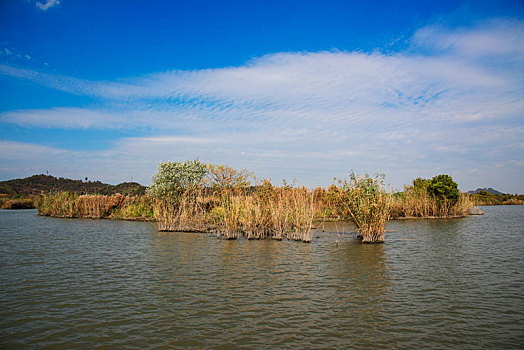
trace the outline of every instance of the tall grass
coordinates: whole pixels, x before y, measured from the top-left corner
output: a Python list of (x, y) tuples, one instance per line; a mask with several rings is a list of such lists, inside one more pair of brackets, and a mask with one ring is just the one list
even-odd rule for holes
[(344, 180), (340, 181), (341, 189), (338, 194), (341, 196), (341, 202), (344, 206), (348, 215), (356, 225), (363, 243), (379, 243), (384, 241), (384, 234), (386, 222), (389, 218), (391, 202), (391, 197), (383, 188), (383, 177), (379, 176), (372, 178), (367, 175), (363, 176), (358, 176), (351, 172), (349, 180)]
[[(162, 176), (173, 181), (166, 183), (159, 180), (144, 196), (100, 195), (80, 195), (72, 193), (60, 192), (44, 195), (36, 203), (39, 214), (60, 217), (108, 218), (121, 219), (154, 220), (159, 231), (189, 231), (212, 232), (223, 239), (287, 239), (310, 242), (312, 238), (312, 228), (314, 220), (352, 220), (357, 227), (359, 235), (364, 243), (383, 242), (386, 222), (390, 218), (417, 218), (466, 216), (474, 204), (468, 195), (462, 194), (454, 201), (435, 197), (422, 186), (407, 186), (403, 192), (392, 194), (384, 191), (384, 176), (375, 177), (350, 175), (349, 179), (340, 181), (326, 189), (319, 187), (312, 191), (306, 187), (282, 186), (275, 186), (268, 180), (259, 181), (252, 187), (248, 177), (251, 173), (244, 170), (239, 172), (225, 166), (209, 166), (212, 177), (204, 180), (201, 163), (169, 163), (164, 165)], [(187, 167), (189, 176), (181, 176), (178, 172)]]
[(147, 195), (137, 196), (133, 196), (129, 195), (124, 197), (123, 201), (121, 202), (120, 206), (113, 208), (111, 218), (119, 219), (134, 220), (149, 221), (153, 220), (154, 212), (152, 203), (153, 201), (151, 197)]
[(335, 185), (330, 185), (327, 190), (321, 187), (317, 187), (314, 191), (315, 213), (315, 218), (325, 221), (334, 221), (346, 219), (347, 210), (342, 199), (343, 197), (341, 192), (343, 191), (341, 188)]
[(311, 241), (312, 235), (311, 230), (314, 217), (314, 208), (313, 193), (306, 188), (284, 188), (276, 187), (266, 180), (252, 193), (246, 188), (237, 188), (233, 189), (223, 188), (216, 193), (217, 200), (213, 209), (214, 219), (218, 236), (228, 239), (235, 239), (243, 237), (250, 239), (290, 239), (307, 242)]
[(75, 202), (80, 195), (74, 193), (68, 192), (57, 192), (44, 195), (42, 197), (36, 204), (39, 215), (47, 216), (62, 217), (80, 217), (81, 213), (78, 212), (75, 207)]
[(393, 195), (391, 212), (393, 218), (438, 218), (461, 217), (466, 216), (474, 205), (470, 195), (462, 193), (461, 192), (457, 201), (442, 200), (432, 196), (422, 189), (418, 189), (407, 186), (404, 192), (398, 193)]
[(176, 200), (155, 199), (152, 204), (154, 217), (159, 231), (202, 231), (206, 230), (207, 216), (205, 209), (204, 197), (202, 188), (197, 190), (186, 191)]
[(68, 192), (57, 192), (43, 195), (36, 203), (39, 215), (59, 217), (78, 218), (96, 218), (135, 219), (150, 220), (152, 217), (152, 213), (149, 196), (125, 196), (118, 194), (109, 196), (101, 195), (80, 195)]

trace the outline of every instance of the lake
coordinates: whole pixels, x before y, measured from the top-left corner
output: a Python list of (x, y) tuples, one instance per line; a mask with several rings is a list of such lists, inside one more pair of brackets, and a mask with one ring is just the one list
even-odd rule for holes
[(221, 349), (237, 348), (369, 348), (523, 348), (524, 341), (524, 206), (482, 207), (486, 215), (459, 219), (392, 221), (387, 224), (386, 243), (377, 245), (360, 245), (350, 224), (330, 223), (317, 230), (311, 244), (289, 241), (225, 241), (206, 234), (157, 232), (151, 223), (102, 220), (62, 219), (36, 216), (36, 210), (0, 211), (0, 348), (45, 348), (62, 349), (95, 347), (141, 349), (150, 348), (198, 348)]

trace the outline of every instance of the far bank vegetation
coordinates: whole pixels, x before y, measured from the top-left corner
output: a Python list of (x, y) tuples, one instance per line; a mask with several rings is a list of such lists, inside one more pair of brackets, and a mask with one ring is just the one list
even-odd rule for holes
[(390, 219), (401, 218), (441, 218), (466, 216), (473, 206), (470, 196), (459, 192), (457, 185), (449, 175), (439, 175), (431, 179), (416, 179), (401, 192), (391, 193), (386, 190), (384, 176), (359, 175), (351, 173), (347, 179), (341, 179), (326, 189), (321, 187), (312, 190), (306, 187), (284, 182), (279, 186), (275, 186), (270, 179), (259, 179), (252, 173), (245, 170), (237, 170), (224, 165), (205, 164), (195, 161), (161, 163), (151, 185), (143, 195), (81, 195), (69, 192), (56, 192), (42, 195), (36, 205), (41, 216), (153, 220), (159, 231), (190, 231), (211, 232), (224, 239), (288, 239), (306, 242), (311, 242), (314, 221), (350, 220), (356, 225), (359, 236), (364, 243), (383, 242), (386, 222)]
[(524, 205), (524, 195), (512, 194), (494, 194), (487, 191), (481, 191), (478, 193), (471, 194), (471, 197), (475, 205), (482, 205), (480, 206), (489, 205)]

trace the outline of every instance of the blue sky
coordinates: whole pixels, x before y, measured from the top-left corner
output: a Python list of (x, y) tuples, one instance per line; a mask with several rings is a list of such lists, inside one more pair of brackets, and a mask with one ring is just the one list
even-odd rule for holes
[(283, 178), (312, 186), (331, 184), (334, 177), (343, 177), (352, 169), (360, 173), (385, 173), (387, 181), (397, 189), (417, 177), (430, 177), (442, 173), (452, 174), (462, 190), (491, 186), (505, 192), (524, 193), (524, 4), (520, 1), (220, 1), (140, 1), (4, 0), (0, 4), (0, 180), (47, 172), (56, 176), (97, 179), (111, 183), (133, 180), (148, 185), (160, 161), (194, 159), (248, 169), (279, 184)]

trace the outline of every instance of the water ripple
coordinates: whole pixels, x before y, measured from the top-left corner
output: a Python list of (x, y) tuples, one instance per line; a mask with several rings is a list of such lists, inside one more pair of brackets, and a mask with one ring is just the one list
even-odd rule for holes
[(311, 244), (282, 241), (219, 241), (205, 234), (156, 232), (151, 224), (100, 220), (74, 220), (37, 217), (35, 211), (0, 211), (0, 346), (4, 348), (87, 348), (98, 347), (139, 349), (152, 348), (199, 348), (226, 349), (239, 347), (256, 348), (423, 348), (521, 348), (524, 343), (524, 308), (523, 207), (486, 207), (486, 215), (453, 220), (405, 221), (389, 222), (385, 245), (361, 245), (354, 235), (355, 228), (347, 224), (326, 224)]

